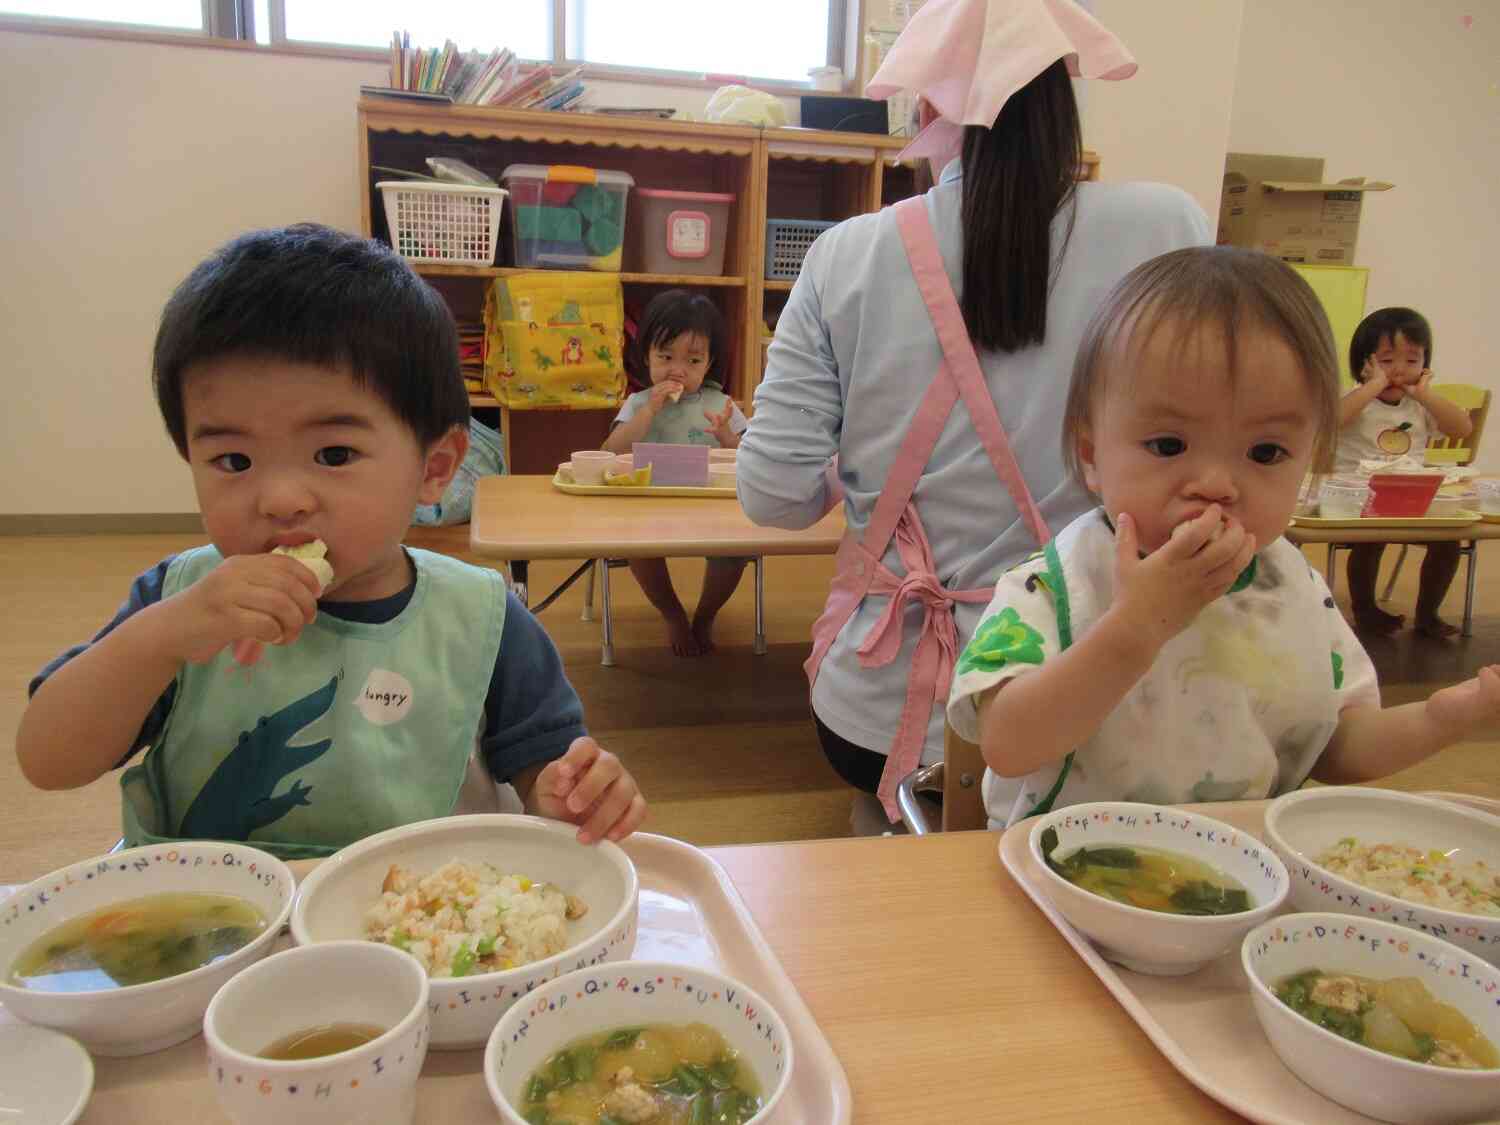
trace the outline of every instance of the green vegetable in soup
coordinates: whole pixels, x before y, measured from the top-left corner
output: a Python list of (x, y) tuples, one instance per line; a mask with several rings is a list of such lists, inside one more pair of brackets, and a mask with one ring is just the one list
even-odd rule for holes
[(1500, 1067), (1500, 1053), (1456, 1007), (1437, 1001), (1418, 978), (1405, 978), (1381, 981), (1352, 974), (1325, 972), (1315, 968), (1284, 978), (1272, 987), (1277, 998), (1308, 1020), (1350, 1041), (1416, 1062), (1457, 1069), (1486, 1069)]
[(632, 1046), (643, 1029), (636, 1027), (634, 1028), (624, 1028), (614, 1031), (605, 1039), (604, 1046), (613, 1048), (626, 1047)]
[(1080, 847), (1059, 861), (1054, 855), (1059, 843), (1056, 831), (1050, 827), (1042, 832), (1040, 842), (1045, 863), (1060, 877), (1091, 892), (1127, 905), (1161, 912), (1188, 915), (1222, 915), (1248, 911), (1253, 905), (1246, 890), (1229, 876), (1192, 857), (1159, 849), (1127, 846)]
[(233, 896), (202, 893), (175, 893), (138, 898), (97, 910), (54, 928), (20, 954), (11, 973), (12, 983), (32, 990), (62, 992), (101, 990), (152, 982), (178, 975), (217, 961), (248, 944), (266, 928), (267, 921), (251, 903)]
[(623, 1125), (645, 1120), (654, 1125), (741, 1125), (761, 1110), (760, 1089), (755, 1077), (716, 1030), (703, 1024), (669, 1025), (618, 1028), (571, 1042), (544, 1061), (525, 1083), (522, 1116), (532, 1125)]
[(1195, 915), (1217, 915), (1243, 912), (1251, 909), (1248, 895), (1243, 889), (1223, 887), (1208, 881), (1190, 880), (1173, 892), (1169, 900), (1176, 913)]

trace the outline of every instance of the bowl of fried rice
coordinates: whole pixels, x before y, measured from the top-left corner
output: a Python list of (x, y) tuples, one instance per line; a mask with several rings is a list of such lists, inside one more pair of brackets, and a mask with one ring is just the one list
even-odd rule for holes
[(1292, 792), (1272, 801), (1265, 818), (1266, 837), (1291, 874), (1290, 902), (1295, 910), (1336, 912), (1394, 923), (1441, 938), (1500, 967), (1500, 817), (1446, 800), (1387, 790), (1352, 787), (1327, 787)]
[(481, 1047), (504, 1010), (531, 990), (563, 973), (629, 958), (635, 946), (639, 887), (633, 862), (615, 843), (578, 844), (574, 827), (538, 817), (500, 814), (449, 817), (395, 828), (350, 845), (318, 865), (302, 883), (291, 917), (292, 936), (300, 944), (356, 938), (392, 945), (414, 956), (429, 974), (431, 989), (431, 1045), (435, 1050)]

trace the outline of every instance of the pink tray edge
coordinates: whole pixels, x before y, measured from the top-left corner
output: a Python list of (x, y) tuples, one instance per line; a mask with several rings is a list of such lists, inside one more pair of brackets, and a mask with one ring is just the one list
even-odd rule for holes
[[(795, 986), (786, 973), (724, 868), (699, 848), (671, 838), (649, 833), (635, 833), (621, 844), (636, 865), (642, 889), (657, 889), (671, 882), (690, 889), (721, 968), (767, 997), (786, 1022), (796, 1050), (791, 1087), (772, 1119), (782, 1125), (849, 1125), (852, 1120), (852, 1093), (846, 1073)], [(189, 1100), (216, 1109), (206, 1074), (201, 1074), (198, 1062), (184, 1069), (184, 1047), (144, 1057), (165, 1097), (171, 1082), (190, 1082)], [(716, 954), (730, 943), (722, 940), (729, 930), (753, 949), (753, 964), (741, 959), (724, 962)], [(472, 1053), (477, 1064), (472, 1076), (481, 1093), (475, 1096), (488, 1106), (479, 1052), (452, 1052), (450, 1058)], [(320, 861), (294, 861), (289, 864), (298, 883)], [(0, 1025), (17, 1019), (0, 1006)], [(0, 901), (20, 886), (0, 885)], [(149, 1120), (131, 1113), (129, 1121)], [(462, 1095), (449, 1094), (445, 1098), (455, 1100)]]
[[(1147, 1004), (1138, 997), (1114, 965), (1102, 958), (1089, 941), (1060, 915), (1031, 876), (1029, 842), (1030, 825), (1014, 825), (1002, 834), (998, 847), (999, 859), (1022, 889), (1160, 1051), (1184, 1077), (1205, 1094), (1234, 1111), (1262, 1125), (1303, 1125), (1302, 1119), (1271, 1112), (1249, 1102), (1233, 1090), (1227, 1090), (1199, 1069), (1190, 1055), (1158, 1021)], [(1188, 806), (1261, 838), (1267, 800)], [(1440, 799), (1500, 817), (1500, 800), (1451, 792), (1426, 792), (1421, 795)], [(1351, 1122), (1375, 1122), (1323, 1098), (1330, 1115)], [(1286, 1080), (1298, 1081), (1287, 1071)]]
[[(817, 1125), (849, 1125), (852, 1119), (852, 1093), (845, 1071), (790, 978), (781, 965), (725, 869), (702, 849), (667, 836), (637, 832), (620, 844), (636, 863), (643, 888), (651, 883), (647, 871), (678, 867), (682, 882), (695, 887), (695, 898), (711, 931), (724, 924), (742, 932), (756, 952), (756, 963), (749, 972), (738, 963), (721, 965), (724, 970), (764, 994), (787, 1021), (797, 1048), (790, 1093), (800, 1095), (795, 1102), (788, 1101), (774, 1116), (780, 1121), (791, 1107), (813, 1115), (805, 1119)], [(828, 1107), (807, 1103), (809, 1088), (828, 1094)], [(714, 914), (728, 912), (729, 918), (715, 919)], [(707, 880), (710, 885), (697, 892), (697, 885)]]
[[(1253, 1121), (1268, 1125), (1304, 1125), (1299, 1119), (1268, 1113), (1225, 1091), (1202, 1072), (1129, 987), (1116, 967), (1102, 958), (1087, 939), (1058, 914), (1040, 888), (1033, 883), (1029, 870), (1028, 826), (1016, 825), (1002, 833), (998, 851), (1002, 863), (1044, 916), (1048, 919), (1180, 1074), (1208, 1096)], [(1264, 811), (1270, 801), (1253, 801), (1190, 806), (1260, 837), (1263, 830)], [(1479, 796), (1448, 792), (1427, 792), (1422, 795), (1448, 801), (1500, 817), (1500, 801)], [(1358, 1122), (1374, 1120), (1355, 1113), (1325, 1099), (1329, 1111)]]

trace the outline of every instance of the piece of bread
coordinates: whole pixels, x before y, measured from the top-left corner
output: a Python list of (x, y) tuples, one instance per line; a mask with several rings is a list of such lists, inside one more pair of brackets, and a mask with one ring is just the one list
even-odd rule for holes
[(674, 383), (668, 391), (666, 397), (673, 403), (677, 402), (681, 397), (684, 391), (682, 385)]
[(271, 553), (294, 558), (312, 571), (319, 581), (319, 595), (332, 584), (334, 578), (333, 569), (326, 559), (327, 546), (321, 539), (294, 546), (284, 546), (275, 548)]

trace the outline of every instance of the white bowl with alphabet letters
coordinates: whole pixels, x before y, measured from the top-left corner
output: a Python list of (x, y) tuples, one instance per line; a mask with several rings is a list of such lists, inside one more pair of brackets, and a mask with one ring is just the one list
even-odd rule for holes
[[(770, 1119), (788, 1087), (793, 1065), (793, 1045), (784, 1020), (762, 996), (735, 979), (701, 967), (665, 962), (628, 961), (570, 973), (541, 987), (511, 1008), (495, 1027), (485, 1050), (484, 1071), (491, 1096), (506, 1125), (527, 1125), (533, 1119), (524, 1116), (527, 1084), (539, 1067), (562, 1048), (583, 1037), (651, 1025), (705, 1024), (719, 1032), (741, 1063), (753, 1073), (758, 1084), (759, 1108), (743, 1125), (760, 1125)], [(642, 1081), (654, 1080), (650, 1073), (641, 1073)], [(705, 1116), (703, 1120), (724, 1120), (717, 1116)]]
[(1358, 846), (1392, 844), (1440, 854), (1455, 864), (1485, 863), (1492, 872), (1500, 869), (1500, 817), (1435, 797), (1363, 787), (1324, 787), (1287, 793), (1272, 802), (1265, 815), (1266, 840), (1282, 858), (1291, 875), (1290, 905), (1298, 911), (1328, 911), (1388, 922), (1445, 940), (1500, 967), (1500, 916), (1465, 913), (1435, 905), (1441, 898), (1423, 885), (1432, 875), (1414, 871), (1409, 880), (1411, 898), (1369, 888), (1320, 864), (1318, 859), (1343, 840), (1352, 839)]
[[(0, 1000), (14, 1016), (70, 1035), (96, 1056), (131, 1056), (162, 1050), (197, 1034), (210, 999), (230, 977), (269, 953), (292, 909), (295, 881), (285, 863), (259, 849), (235, 842), (181, 841), (130, 849), (96, 857), (62, 868), (26, 885), (0, 903)], [(249, 943), (196, 969), (154, 981), (113, 988), (87, 988), (76, 991), (44, 991), (21, 986), (15, 978), (17, 960), (47, 934), (78, 918), (141, 898), (190, 892), (233, 896), (251, 904), (267, 924)]]
[[(1043, 891), (1066, 920), (1094, 943), (1103, 957), (1137, 972), (1163, 976), (1186, 975), (1238, 946), (1246, 933), (1280, 910), (1290, 886), (1286, 869), (1269, 847), (1232, 825), (1183, 808), (1127, 802), (1096, 802), (1063, 807), (1034, 817), (1027, 842)], [(1229, 877), (1245, 891), (1251, 908), (1233, 913), (1196, 915), (1149, 909), (1108, 898), (1068, 881), (1059, 867), (1082, 849), (1144, 848), (1188, 856)]]
[(350, 845), (322, 862), (303, 880), (291, 918), (292, 935), (298, 944), (365, 938), (364, 915), (381, 897), (383, 881), (394, 864), (424, 875), (452, 861), (492, 865), (501, 871), (552, 884), (583, 901), (587, 913), (567, 922), (567, 944), (561, 953), (511, 969), (431, 979), (431, 1048), (438, 1050), (482, 1047), (499, 1017), (520, 998), (564, 973), (628, 958), (635, 949), (639, 888), (635, 865), (619, 846), (606, 840), (589, 846), (578, 843), (574, 826), (531, 815), (481, 814), (433, 819), (390, 829)]

